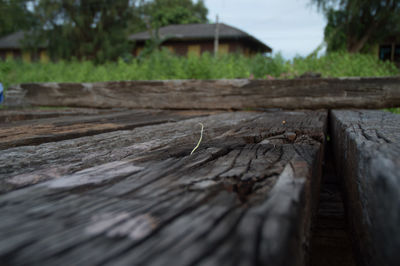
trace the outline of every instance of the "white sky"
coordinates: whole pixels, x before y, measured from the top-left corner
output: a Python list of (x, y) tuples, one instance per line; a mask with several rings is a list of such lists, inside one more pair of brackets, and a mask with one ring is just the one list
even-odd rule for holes
[(310, 0), (204, 0), (205, 4), (209, 11), (208, 19), (214, 23), (217, 13), (219, 16), (219, 21), (238, 28), (252, 35), (272, 48), (274, 53), (280, 51), (286, 59), (290, 59), (297, 54), (304, 56), (308, 55), (322, 43), (323, 39), (323, 31), (326, 23), (322, 13), (317, 12), (316, 7), (310, 5)]

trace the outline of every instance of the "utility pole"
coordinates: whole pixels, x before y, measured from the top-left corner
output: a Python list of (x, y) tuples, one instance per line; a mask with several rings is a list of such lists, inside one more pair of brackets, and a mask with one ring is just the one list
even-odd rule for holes
[(214, 48), (214, 56), (217, 56), (218, 55), (219, 39), (219, 18), (217, 14), (216, 19), (215, 31)]

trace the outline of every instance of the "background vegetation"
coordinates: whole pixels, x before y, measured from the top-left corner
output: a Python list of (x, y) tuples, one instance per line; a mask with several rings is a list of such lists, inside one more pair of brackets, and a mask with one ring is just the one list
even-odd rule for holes
[(216, 57), (206, 53), (199, 57), (195, 56), (181, 57), (170, 54), (166, 49), (159, 52), (155, 52), (144, 58), (133, 59), (128, 62), (120, 59), (116, 62), (110, 62), (102, 64), (96, 64), (91, 61), (63, 61), (44, 63), (37, 62), (29, 63), (18, 61), (0, 61), (0, 80), (6, 88), (12, 84), (31, 82), (89, 82), (119, 80), (152, 80), (175, 79), (211, 79), (234, 78), (255, 78), (259, 79), (294, 78), (306, 72), (316, 72), (321, 73), (323, 77), (365, 76), (391, 76), (399, 74), (399, 70), (391, 62), (378, 60), (374, 55), (350, 54), (344, 52), (332, 53), (323, 56), (297, 57), (289, 61), (284, 60), (280, 54), (270, 57), (259, 55), (250, 58), (239, 55), (227, 55)]
[(400, 0), (388, 0), (384, 1), (378, 0), (309, 0), (314, 4), (323, 12), (327, 20), (327, 24), (325, 27), (324, 36), (328, 52), (333, 51), (345, 50), (351, 53), (374, 53), (372, 48), (388, 38), (400, 35)]
[(129, 42), (128, 38), (131, 34), (147, 30), (155, 35), (160, 27), (172, 24), (207, 23), (208, 10), (205, 6), (203, 0), (194, 1), (188, 0), (90, 0), (0, 0), (0, 37), (21, 30), (25, 31), (24, 50), (35, 52), (40, 44), (46, 44), (49, 56), (54, 60), (77, 58), (81, 60), (90, 60), (96, 63), (103, 63), (110, 60), (114, 60), (131, 54), (133, 44)]

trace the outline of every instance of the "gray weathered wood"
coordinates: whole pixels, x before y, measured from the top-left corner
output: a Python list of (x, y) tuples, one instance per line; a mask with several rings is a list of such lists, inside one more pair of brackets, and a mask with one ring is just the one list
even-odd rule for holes
[[(177, 122), (165, 123), (158, 125), (137, 127), (132, 130), (117, 131), (51, 143), (46, 143), (36, 146), (25, 146), (7, 149), (0, 152), (0, 182), (5, 182), (9, 185), (0, 186), (0, 191), (8, 187), (19, 187), (27, 184), (38, 182), (97, 165), (126, 158), (142, 157), (149, 152), (156, 150), (160, 157), (190, 152), (198, 141), (200, 130), (199, 122), (203, 123), (205, 127), (203, 146), (207, 140), (218, 146), (221, 139), (228, 138), (230, 144), (256, 143), (269, 136), (281, 136), (285, 131), (302, 133), (301, 137), (295, 139), (305, 141), (310, 138), (322, 140), (324, 132), (320, 129), (325, 122), (326, 117), (324, 112), (300, 112), (279, 112), (263, 113), (251, 112), (227, 113)], [(271, 139), (272, 143), (281, 142), (283, 139)]]
[(32, 108), (26, 109), (28, 108), (20, 109), (0, 109), (0, 126), (3, 127), (2, 123), (3, 124), (14, 123), (12, 122), (20, 121), (37, 119), (46, 118), (50, 118), (66, 116), (93, 115), (98, 114), (102, 114), (120, 111), (122, 110), (103, 109), (81, 108), (70, 108), (64, 107), (62, 108)]
[[(135, 128), (135, 127), (176, 121), (193, 117), (210, 114), (213, 112), (195, 111), (171, 111), (149, 110), (139, 110), (121, 111), (119, 112), (110, 110), (106, 113), (104, 112), (99, 114), (87, 115), (78, 113), (74, 116), (68, 116), (52, 118), (34, 119), (8, 123), (0, 127), (0, 149), (4, 149), (14, 147), (26, 145), (36, 145), (47, 142), (71, 139), (83, 136), (88, 136), (108, 132)], [(35, 110), (32, 115), (38, 115)], [(9, 113), (9, 111), (4, 112)]]
[(364, 110), (346, 111), (333, 110), (331, 114), (331, 125), (335, 151), (335, 156), (339, 175), (343, 177), (345, 190), (347, 213), (351, 227), (360, 265), (398, 265), (400, 258), (400, 171), (400, 116), (382, 111), (368, 111)]
[[(21, 146), (0, 151), (0, 188), (3, 193), (0, 197), (0, 261), (6, 265), (236, 265), (307, 265), (307, 252), (311, 222), (318, 196), (324, 138), (327, 116), (326, 112), (297, 111), (293, 112), (231, 112), (154, 125), (140, 126), (133, 129), (106, 133), (33, 146)], [(205, 130), (202, 143), (193, 155), (189, 155), (200, 135), (199, 121), (204, 124)]]
[(218, 80), (212, 81), (190, 80), (160, 81), (134, 81), (87, 83), (58, 83), (22, 84), (9, 88), (6, 95), (6, 105), (13, 106), (67, 106), (104, 108), (111, 107), (169, 109), (235, 109), (258, 108), (276, 108), (295, 109), (304, 108), (308, 109), (353, 107), (360, 108), (379, 108), (400, 106), (400, 77), (391, 77), (389, 78), (332, 78), (281, 80)]

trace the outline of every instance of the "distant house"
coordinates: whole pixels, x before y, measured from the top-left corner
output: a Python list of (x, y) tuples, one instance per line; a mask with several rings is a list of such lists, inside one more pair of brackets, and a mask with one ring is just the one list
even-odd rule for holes
[(4, 60), (8, 58), (13, 59), (22, 59), (25, 61), (37, 60), (39, 59), (42, 61), (48, 61), (49, 59), (46, 50), (46, 46), (47, 45), (43, 44), (37, 47), (37, 52), (33, 54), (27, 51), (24, 51), (23, 46), (23, 41), (27, 32), (19, 31), (0, 38), (0, 59)]
[[(217, 24), (185, 24), (181, 25), (170, 25), (159, 29), (159, 38), (166, 41), (162, 42), (162, 46), (179, 55), (186, 55), (190, 53), (193, 53), (198, 55), (204, 52), (214, 53), (214, 41)], [(229, 53), (236, 53), (236, 52), (248, 55), (259, 53), (269, 53), (273, 50), (268, 46), (254, 37), (245, 32), (231, 26), (221, 23), (219, 25), (219, 40), (218, 51), (220, 54)], [(136, 56), (140, 54), (146, 42), (152, 38), (149, 31), (132, 34), (128, 39), (136, 43), (133, 53)]]
[[(186, 24), (182, 25), (170, 25), (159, 29), (159, 36), (163, 41), (162, 46), (168, 49), (178, 55), (185, 55), (192, 53), (198, 55), (206, 51), (212, 53), (214, 52), (214, 44), (216, 24)], [(241, 53), (245, 55), (250, 55), (258, 53), (269, 53), (273, 50), (268, 46), (254, 37), (245, 32), (220, 22), (219, 27), (219, 41), (218, 50), (219, 54), (234, 53)], [(45, 61), (49, 60), (46, 49), (48, 45), (44, 44), (37, 47), (37, 52), (33, 54), (23, 49), (23, 42), (27, 32), (19, 31), (0, 38), (0, 59), (8, 59), (6, 58), (20, 59), (27, 61), (36, 60)], [(129, 36), (129, 40), (135, 43), (135, 47), (133, 53), (136, 57), (144, 48), (146, 41), (151, 39), (150, 33), (147, 31), (134, 34)]]

